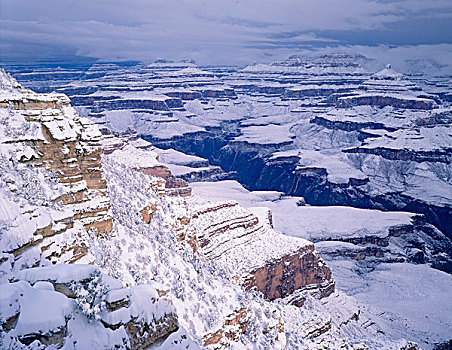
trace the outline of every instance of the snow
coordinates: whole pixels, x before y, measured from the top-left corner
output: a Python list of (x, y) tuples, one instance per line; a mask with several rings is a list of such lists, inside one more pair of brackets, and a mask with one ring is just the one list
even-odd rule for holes
[(13, 284), (9, 283), (0, 284), (1, 288), (0, 299), (0, 323), (4, 324), (3, 323), (15, 315), (20, 311), (20, 307), (18, 302), (22, 289), (23, 288), (19, 288), (24, 285), (23, 281), (22, 283), (17, 283)]
[(166, 314), (175, 313), (175, 309), (168, 299), (160, 298), (157, 303), (152, 299), (158, 299), (158, 293), (151, 285), (145, 284), (134, 286), (131, 290), (131, 306), (129, 307), (132, 317), (141, 320), (150, 321), (154, 319), (159, 319), (166, 315)]
[(36, 333), (46, 333), (50, 331), (57, 331), (66, 325), (66, 320), (72, 310), (73, 302), (61, 293), (56, 293), (47, 289), (33, 288), (28, 287), (22, 289), (23, 296), (20, 300), (20, 313), (17, 324), (14, 330), (18, 334), (26, 335)]
[[(43, 238), (44, 253), (39, 245), (26, 250), (15, 262), (14, 272), (8, 259), (1, 267), (1, 281), (23, 280), (1, 285), (0, 308), (2, 321), (22, 308), (19, 328), (10, 332), (46, 331), (61, 329), (69, 317), (65, 347), (100, 348), (127, 344), (128, 336), (123, 326), (114, 331), (106, 328), (98, 321), (88, 319), (74, 303), (53, 290), (52, 282), (69, 283), (108, 271), (117, 278), (102, 274), (102, 280), (111, 290), (106, 301), (113, 301), (130, 296), (131, 306), (104, 316), (115, 325), (136, 316), (145, 321), (172, 311), (178, 314), (180, 329), (154, 348), (170, 349), (199, 347), (190, 338), (200, 341), (204, 335), (223, 327), (223, 320), (240, 307), (249, 307), (248, 331), (230, 348), (335, 348), (357, 346), (390, 350), (407, 343), (399, 338), (418, 339), (428, 350), (435, 341), (448, 338), (451, 330), (450, 276), (424, 265), (400, 264), (379, 264), (373, 260), (356, 261), (332, 254), (341, 252), (360, 253), (361, 246), (329, 239), (345, 240), (370, 236), (386, 238), (391, 227), (410, 224), (414, 214), (403, 212), (385, 212), (344, 207), (302, 207), (303, 199), (272, 191), (247, 191), (235, 181), (193, 184), (194, 197), (189, 199), (158, 197), (148, 188), (152, 179), (130, 168), (140, 168), (168, 162), (176, 175), (196, 170), (207, 171), (203, 158), (188, 156), (173, 150), (149, 149), (150, 143), (137, 140), (104, 157), (104, 169), (115, 223), (111, 237), (105, 240), (84, 235), (82, 224), (97, 218), (78, 219), (67, 233)], [(449, 151), (451, 141), (447, 126), (416, 127), (418, 120), (427, 120), (434, 111), (399, 111), (391, 107), (380, 109), (367, 106), (340, 109), (328, 106), (321, 97), (285, 101), (278, 94), (249, 92), (230, 99), (205, 99), (185, 102), (186, 111), (147, 112), (106, 110), (96, 121), (116, 131), (137, 130), (142, 134), (162, 139), (205, 131), (210, 127), (237, 130), (234, 141), (260, 144), (283, 152), (267, 154), (273, 161), (287, 157), (299, 157), (297, 169), (313, 167), (326, 169), (329, 182), (344, 185), (350, 178), (369, 179), (363, 190), (378, 196), (397, 191), (421, 200), (446, 205), (450, 202), (450, 167), (446, 164), (393, 162), (374, 155), (343, 154), (342, 150), (352, 147), (381, 147)], [(329, 65), (328, 59), (303, 60), (295, 56), (286, 62), (250, 67), (220, 79), (189, 64), (157, 64), (144, 68), (114, 68), (105, 79), (80, 81), (78, 87), (102, 86), (92, 97), (117, 97), (121, 99), (168, 101), (162, 94), (175, 89), (194, 91), (228, 89), (231, 82), (244, 78), (249, 87), (267, 88), (304, 89), (353, 88), (370, 76), (350, 58), (342, 57), (338, 65)], [(217, 266), (230, 266), (238, 273), (257, 267), (273, 256), (294, 252), (312, 243), (304, 239), (317, 241), (316, 246), (327, 258), (341, 291), (321, 300), (308, 300), (303, 308), (264, 301), (227, 280)], [(0, 145), (0, 154), (9, 165), (11, 150), (21, 159), (36, 157), (30, 148), (14, 145), (23, 140), (44, 140), (41, 128), (24, 130), (23, 123), (44, 123), (55, 139), (68, 141), (80, 137), (83, 148), (100, 150), (101, 134), (92, 122), (77, 116), (72, 108), (64, 106), (56, 109), (17, 111), (0, 110), (0, 118), (8, 121), (0, 129), (0, 139), (11, 143)], [(3, 164), (1, 169), (15, 180), (0, 187), (0, 216), (2, 228), (0, 253), (44, 237), (33, 232), (51, 223), (53, 232), (63, 229), (65, 223), (57, 221), (74, 215), (73, 211), (49, 207), (50, 198), (58, 192), (38, 176), (46, 196), (39, 204), (27, 202), (20, 193), (25, 181)], [(247, 237), (231, 237), (245, 230), (231, 230), (211, 244), (219, 244), (211, 253), (223, 252), (212, 265), (182, 248), (174, 230), (180, 218), (187, 217), (195, 210), (223, 200), (236, 200), (245, 207), (222, 211), (199, 224), (197, 228), (234, 219), (237, 215), (260, 219), (256, 234)], [(362, 84), (359, 92), (402, 98), (432, 101), (413, 91), (415, 85), (387, 68)], [(40, 261), (41, 255), (57, 262), (70, 259), (70, 250), (59, 256), (55, 246), (71, 246), (74, 236), (86, 243), (100, 265), (56, 265), (17, 271)], [(27, 102), (40, 101), (68, 103), (63, 95), (33, 95), (0, 74), (3, 98)], [(315, 115), (321, 115), (333, 122), (380, 123), (379, 130), (363, 129), (377, 136), (362, 141), (360, 131), (332, 130), (310, 122)], [(105, 197), (72, 207), (77, 214), (89, 208), (107, 208), (111, 204)], [(155, 203), (158, 208), (150, 224), (141, 223), (138, 212), (149, 203)], [(316, 339), (308, 335), (329, 323), (332, 330)], [(275, 343), (273, 336), (278, 320), (283, 320), (285, 331)], [(269, 228), (267, 207), (272, 211), (275, 228), (287, 237)], [(85, 189), (87, 184), (81, 180), (72, 190)], [(127, 91), (107, 91), (113, 86), (131, 89)], [(230, 237), (237, 239), (233, 244), (220, 245)], [(159, 299), (156, 284), (167, 295)], [(391, 242), (388, 250), (402, 249)], [(167, 88), (178, 83), (185, 87)]]
[[(336, 318), (351, 307), (350, 302), (359, 303), (357, 310), (361, 310), (361, 321), (367, 327), (375, 327), (391, 339), (403, 337), (418, 342), (427, 349), (431, 349), (433, 343), (450, 338), (452, 319), (450, 318), (452, 305), (448, 294), (451, 289), (452, 278), (449, 274), (433, 269), (429, 265), (399, 264), (381, 264), (368, 270), (358, 267), (361, 262), (343, 257), (332, 258), (327, 255), (322, 255), (332, 270), (338, 289), (356, 299), (332, 296), (323, 301), (325, 307)], [(322, 253), (359, 252), (363, 249), (352, 243), (333, 241), (368, 236), (387, 237), (389, 228), (394, 226), (410, 224), (414, 214), (403, 212), (386, 212), (346, 207), (327, 207), (297, 206), (297, 197), (284, 197), (276, 192), (250, 192), (234, 181), (223, 181), (215, 183), (192, 183), (194, 197), (199, 201), (208, 199), (216, 201), (235, 198), (243, 205), (253, 210), (253, 206), (262, 205), (271, 208), (276, 229), (289, 235), (300, 237), (315, 241), (315, 246)], [(299, 321), (292, 320), (285, 324), (292, 330)], [(356, 329), (347, 334), (351, 337), (359, 331)], [(347, 319), (336, 321), (338, 326)], [(383, 348), (375, 344), (370, 348)], [(370, 317), (366, 323), (365, 317)], [(290, 310), (284, 309), (285, 314)], [(339, 302), (336, 306), (335, 299)]]
[(117, 289), (109, 292), (106, 297), (105, 300), (109, 303), (117, 302), (118, 301), (130, 299), (130, 290), (126, 289)]
[(452, 132), (448, 126), (437, 126), (432, 128), (421, 128), (417, 130), (413, 129), (408, 130), (404, 129), (386, 133), (383, 137), (369, 139), (360, 147), (370, 149), (379, 147), (400, 150), (408, 149), (420, 152), (424, 151), (447, 150), (451, 148), (452, 142)]
[(200, 174), (207, 173), (212, 170), (217, 169), (221, 169), (218, 167), (211, 167), (213, 166), (205, 167), (194, 168), (192, 167), (169, 164), (167, 165), (173, 175), (177, 176), (188, 175), (195, 176), (197, 172), (198, 173)]
[[(387, 92), (385, 91), (383, 96), (386, 97), (391, 98), (402, 101), (408, 101), (432, 103), (434, 102), (431, 99), (423, 98), (406, 94), (402, 95), (399, 93), (393, 93)], [(375, 97), (382, 96), (382, 92), (370, 92), (366, 93), (364, 92), (362, 93), (356, 94), (349, 96), (343, 96), (339, 97), (340, 102), (341, 101), (345, 101), (358, 98), (371, 97)]]
[[(452, 290), (452, 279), (451, 275), (431, 268), (427, 265), (416, 265), (404, 263), (380, 264), (375, 270), (363, 276), (353, 274), (346, 278), (337, 278), (338, 287), (361, 302), (377, 307), (383, 312), (392, 317), (405, 328), (406, 336), (420, 344), (423, 348), (430, 349), (435, 342), (449, 340), (452, 329), (452, 305), (450, 301), (450, 290)], [(345, 267), (331, 263), (333, 271), (337, 276)]]
[[(285, 233), (295, 236), (299, 236), (314, 240), (320, 240), (340, 238), (344, 239), (356, 237), (371, 236), (386, 237), (390, 227), (410, 224), (414, 214), (403, 212), (384, 212), (377, 210), (360, 209), (351, 207), (338, 207), (334, 206), (322, 207), (301, 206), (296, 208), (296, 220), (293, 224), (296, 228), (296, 232), (293, 228), (288, 231), (284, 230)], [(275, 225), (280, 224), (286, 226), (281, 219), (275, 219)]]
[(200, 346), (187, 336), (187, 331), (183, 327), (179, 327), (177, 331), (169, 335), (167, 339), (165, 339), (162, 343), (152, 349), (161, 350), (186, 350), (184, 349), (192, 350), (196, 350), (201, 349)]
[(118, 163), (122, 165), (136, 169), (150, 168), (163, 165), (157, 160), (158, 154), (151, 150), (147, 150), (139, 149), (129, 145), (127, 145), (123, 148), (114, 151), (114, 156)]
[(341, 154), (328, 154), (327, 152), (323, 153), (319, 151), (311, 150), (296, 150), (277, 152), (272, 154), (270, 160), (278, 160), (278, 158), (293, 157), (299, 158), (296, 169), (322, 168), (327, 170), (327, 177), (330, 182), (341, 184), (349, 182), (350, 178), (357, 179), (367, 179), (366, 175), (349, 164), (347, 164), (347, 160), (345, 156)]
[(39, 289), (43, 289), (51, 291), (54, 291), (54, 287), (53, 284), (47, 281), (39, 281), (35, 283), (34, 282), (33, 288)]
[(172, 74), (176, 75), (180, 75), (182, 76), (187, 75), (191, 75), (195, 76), (198, 75), (202, 75), (213, 76), (213, 74), (211, 72), (205, 71), (195, 67), (188, 67), (181, 70), (177, 71)]
[(250, 126), (242, 129), (243, 135), (236, 137), (233, 141), (240, 142), (245, 142), (253, 144), (269, 144), (271, 145), (287, 143), (293, 143), (294, 134), (290, 130), (293, 124), (281, 125), (275, 125), (269, 124), (262, 126)]
[(378, 80), (388, 80), (386, 79), (395, 80), (400, 80), (404, 78), (404, 75), (395, 71), (391, 66), (389, 63), (384, 69), (376, 73), (371, 76), (371, 79)]
[(70, 337), (67, 341), (68, 349), (70, 342), (75, 343), (76, 347), (74, 348), (87, 349), (99, 349), (107, 347), (113, 348), (121, 346), (125, 348), (124, 344), (127, 343), (128, 336), (124, 326), (122, 326), (115, 330), (106, 329), (100, 322), (89, 322), (79, 313), (75, 313), (75, 316), (68, 321), (68, 325)]
[(56, 120), (52, 120), (47, 122), (43, 122), (43, 125), (47, 128), (54, 139), (58, 141), (63, 141), (67, 142), (76, 140), (77, 134), (72, 128), (67, 120), (61, 121)]
[(273, 221), (276, 229), (288, 235), (314, 241), (339, 238), (348, 238), (368, 236), (387, 237), (390, 227), (410, 224), (412, 219), (415, 214), (406, 212), (385, 212), (377, 210), (362, 209), (350, 207), (333, 206), (323, 207), (296, 205), (300, 198), (294, 197), (283, 197), (277, 192), (248, 191), (235, 181), (228, 180), (214, 183), (206, 182), (190, 183), (197, 201), (203, 198), (216, 201), (235, 198), (242, 205), (250, 208), (261, 205), (269, 208), (273, 213)]
[(21, 207), (18, 203), (13, 201), (0, 190), (0, 217), (1, 219), (9, 222), (9, 226), (3, 231), (0, 237), (0, 250), (3, 252), (10, 252), (18, 248), (39, 238), (40, 237), (34, 235), (37, 230), (49, 226), (52, 222), (52, 218), (49, 212), (40, 207), (29, 206)]
[(51, 281), (57, 283), (69, 283), (73, 281), (81, 281), (90, 279), (93, 275), (101, 273), (96, 265), (87, 265), (79, 264), (75, 265), (69, 264), (57, 264), (55, 265), (28, 269), (19, 271), (17, 275), (19, 280), (24, 280), (32, 284), (38, 281)]
[(129, 126), (133, 124), (134, 118), (134, 113), (128, 110), (116, 110), (112, 111), (109, 111), (105, 113), (105, 118), (109, 121), (110, 125), (111, 129), (117, 131), (122, 132), (126, 131), (129, 127)]
[(129, 290), (123, 289), (111, 291), (107, 296), (107, 302), (114, 302), (126, 298), (130, 299), (130, 305), (111, 312), (106, 312), (102, 317), (103, 321), (110, 325), (126, 324), (129, 320), (133, 319), (139, 322), (151, 323), (164, 317), (165, 315), (175, 313), (175, 310), (169, 300), (163, 298), (159, 298), (156, 290), (150, 285), (146, 284), (133, 287)]
[(173, 149), (160, 149), (155, 147), (151, 149), (156, 152), (159, 157), (159, 161), (166, 164), (171, 164), (185, 166), (189, 166), (194, 167), (198, 165), (204, 166), (209, 163), (206, 159), (192, 155), (188, 155)]

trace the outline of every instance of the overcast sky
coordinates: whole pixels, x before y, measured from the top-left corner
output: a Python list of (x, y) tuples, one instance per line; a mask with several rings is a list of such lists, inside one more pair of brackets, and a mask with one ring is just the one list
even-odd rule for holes
[(52, 0), (0, 0), (0, 60), (14, 60), (21, 61), (51, 58), (64, 61), (76, 56), (86, 56), (110, 61), (119, 60), (139, 60), (150, 61), (158, 58), (179, 59), (192, 59), (201, 64), (245, 64), (253, 60), (266, 61), (307, 50), (351, 50), (358, 49), (365, 52), (399, 57), (402, 52), (408, 57), (415, 56), (430, 57), (447, 62), (452, 62), (452, 0), (271, 0)]

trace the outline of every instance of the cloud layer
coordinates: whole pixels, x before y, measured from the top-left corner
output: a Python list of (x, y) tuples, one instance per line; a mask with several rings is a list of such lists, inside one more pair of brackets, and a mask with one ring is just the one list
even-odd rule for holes
[[(5, 0), (0, 3), (1, 59), (17, 60), (38, 57), (66, 57), (68, 53), (108, 60), (152, 60), (158, 58), (193, 59), (202, 64), (244, 64), (252, 60), (267, 60), (305, 49), (312, 50), (326, 47), (400, 45), (435, 45), (445, 49), (443, 44), (452, 44), (452, 34), (443, 28), (452, 28), (452, 4), (450, 0), (381, 0), (377, 1), (365, 0), (191, 0), (30, 0)], [(451, 49), (446, 45), (446, 51)]]

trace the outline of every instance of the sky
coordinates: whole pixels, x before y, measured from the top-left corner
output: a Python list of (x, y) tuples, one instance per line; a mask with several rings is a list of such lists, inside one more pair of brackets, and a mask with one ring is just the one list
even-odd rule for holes
[(192, 59), (201, 64), (243, 65), (252, 61), (267, 62), (293, 54), (317, 51), (357, 51), (386, 60), (429, 59), (445, 66), (452, 61), (452, 0), (229, 0), (8, 0), (0, 0), (0, 61), (25, 62), (52, 60), (67, 62), (84, 56), (105, 61), (135, 60), (150, 61), (161, 58), (177, 60)]

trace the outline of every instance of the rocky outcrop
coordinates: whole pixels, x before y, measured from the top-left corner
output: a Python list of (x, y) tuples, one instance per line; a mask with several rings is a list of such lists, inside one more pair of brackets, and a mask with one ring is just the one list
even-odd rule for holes
[(167, 111), (171, 108), (179, 108), (183, 107), (181, 100), (174, 98), (166, 97), (161, 98), (148, 98), (150, 99), (142, 98), (129, 99), (125, 98), (108, 100), (104, 101), (97, 101), (94, 105), (96, 111), (103, 110), (133, 109), (152, 110), (163, 111)]
[(412, 109), (429, 110), (433, 108), (436, 104), (434, 100), (421, 99), (409, 98), (402, 98), (391, 96), (375, 96), (371, 95), (345, 96), (335, 96), (337, 95), (331, 97), (330, 101), (336, 104), (338, 107), (343, 108), (354, 106), (370, 105), (375, 106), (382, 108), (382, 107), (391, 106), (402, 109)]
[(264, 266), (258, 268), (250, 273), (251, 276), (245, 279), (244, 284), (247, 289), (255, 288), (263, 293), (264, 297), (269, 300), (282, 299), (286, 298), (288, 302), (297, 306), (303, 306), (306, 291), (321, 298), (329, 296), (334, 290), (334, 284), (331, 272), (327, 265), (323, 262), (314, 249), (314, 245), (312, 244), (294, 254), (283, 256), (269, 262)]
[[(183, 139), (176, 137), (170, 140), (160, 140), (148, 137), (147, 139), (162, 148), (170, 148), (207, 158), (213, 164), (221, 166), (224, 171), (233, 173), (235, 179), (251, 190), (271, 190), (284, 192), (289, 195), (303, 197), (309, 205), (346, 205), (361, 208), (409, 211), (424, 214), (428, 221), (442, 230), (448, 237), (452, 237), (452, 233), (450, 221), (450, 207), (425, 203), (403, 194), (394, 192), (388, 193), (384, 196), (372, 195), (366, 188), (358, 187), (368, 181), (350, 181), (350, 185), (334, 184), (328, 181), (325, 175), (325, 169), (318, 169), (311, 171), (304, 169), (296, 169), (296, 158), (274, 161), (269, 161), (269, 156), (274, 150), (263, 150), (251, 145), (241, 147), (228, 141), (229, 130), (224, 129), (220, 130), (213, 129), (208, 132), (186, 135)], [(402, 154), (408, 151), (400, 150)]]
[(356, 148), (345, 149), (344, 152), (351, 153), (359, 153), (372, 154), (379, 155), (385, 158), (390, 160), (411, 161), (422, 163), (423, 162), (436, 162), (449, 164), (451, 161), (451, 150), (446, 149), (442, 150), (426, 150), (398, 149), (383, 147), (358, 147)]
[(206, 98), (232, 98), (236, 97), (236, 95), (235, 91), (231, 88), (221, 87), (217, 87), (219, 88), (203, 88), (201, 92), (203, 97)]
[(177, 91), (173, 91), (166, 93), (166, 96), (177, 98), (183, 100), (193, 100), (198, 99), (202, 97), (202, 93), (198, 91), (179, 91), (175, 90)]
[[(29, 90), (24, 89), (3, 72), (0, 72), (3, 88), (0, 92), (1, 107), (0, 112), (4, 120), (1, 143), (2, 149), (12, 155), (3, 166), (11, 167), (10, 171), (37, 173), (39, 168), (45, 169), (47, 175), (40, 175), (48, 179), (53, 178), (56, 184), (36, 190), (54, 192), (51, 202), (56, 208), (52, 211), (35, 204), (34, 209), (18, 207), (16, 211), (3, 207), (13, 215), (17, 215), (17, 227), (28, 234), (27, 239), (17, 240), (4, 251), (14, 254), (17, 260), (26, 255), (29, 249), (39, 248), (42, 256), (55, 262), (75, 262), (87, 253), (86, 245), (81, 238), (81, 231), (92, 231), (96, 234), (108, 234), (112, 228), (112, 218), (109, 210), (110, 204), (105, 181), (102, 176), (101, 158), (102, 152), (101, 135), (96, 126), (90, 121), (77, 115), (64, 94), (36, 94)], [(17, 187), (31, 185), (26, 183), (16, 183), (17, 179), (11, 179), (9, 186), (10, 193), (21, 191), (27, 197), (27, 190)], [(31, 221), (36, 223), (35, 228), (20, 222), (20, 217), (32, 209)], [(9, 196), (8, 191), (4, 193), (5, 199)], [(54, 186), (59, 186), (59, 190), (55, 192)], [(35, 179), (39, 188), (40, 179)], [(13, 165), (16, 160), (19, 165)]]
[(333, 94), (340, 93), (347, 93), (352, 91), (353, 87), (335, 86), (326, 85), (314, 86), (306, 86), (296, 87), (286, 89), (284, 97), (288, 99), (296, 99), (308, 97), (319, 97), (317, 96), (327, 97)]
[(248, 326), (249, 312), (248, 308), (244, 307), (227, 316), (221, 328), (216, 331), (204, 336), (203, 346), (212, 346), (213, 349), (225, 349), (229, 347), (231, 341), (235, 342), (238, 341), (241, 335), (245, 334)]
[(407, 262), (415, 264), (428, 264), (437, 269), (450, 273), (452, 272), (452, 241), (433, 226), (426, 223), (424, 215), (412, 215), (409, 224), (396, 222), (384, 225), (384, 215), (391, 215), (391, 213), (382, 213), (381, 221), (383, 225), (378, 232), (371, 233), (363, 231), (353, 233), (350, 237), (334, 234), (320, 240), (316, 240), (317, 248), (322, 255), (334, 260), (341, 257), (360, 261), (360, 267), (374, 266), (380, 263)]
[(161, 178), (165, 180), (165, 187), (167, 195), (176, 196), (187, 197), (191, 195), (191, 189), (186, 182), (182, 179), (175, 177), (167, 167), (162, 165), (161, 165), (150, 168), (144, 168), (138, 169), (148, 175)]
[(124, 347), (131, 349), (145, 349), (163, 339), (178, 329), (178, 323), (174, 308), (169, 300), (151, 285), (141, 285), (130, 288), (123, 288), (120, 282), (107, 275), (101, 273), (97, 267), (90, 265), (55, 265), (46, 267), (23, 270), (18, 274), (14, 282), (2, 284), (2, 306), (0, 313), (0, 326), (3, 332), (8, 332), (1, 338), (11, 345), (16, 341), (24, 345), (37, 344), (48, 346), (53, 345), (60, 349), (64, 344), (73, 342), (82, 348), (90, 344), (95, 347), (104, 346), (111, 348)]
[(326, 128), (335, 130), (354, 131), (359, 131), (363, 129), (386, 129), (390, 131), (394, 131), (396, 129), (388, 128), (382, 123), (374, 122), (363, 122), (341, 121), (332, 121), (322, 116), (318, 116), (313, 118), (310, 122), (320, 125)]
[(228, 275), (247, 289), (254, 289), (260, 292), (267, 300), (287, 299), (290, 303), (301, 306), (307, 293), (315, 295), (321, 298), (330, 295), (334, 290), (334, 283), (330, 270), (316, 252), (312, 243), (301, 239), (291, 238), (274, 231), (269, 224), (268, 210), (261, 208), (256, 208), (256, 214), (239, 206), (236, 202), (223, 202), (214, 204), (205, 205), (192, 212), (188, 220), (184, 220), (186, 227), (182, 227), (180, 238), (192, 249), (194, 254), (200, 254), (220, 268), (225, 270)]
[(163, 182), (164, 186), (164, 194), (170, 196), (176, 196), (187, 197), (191, 195), (191, 189), (184, 180), (173, 175), (168, 167), (159, 162), (157, 153), (153, 150), (149, 148), (137, 148), (128, 143), (134, 140), (115, 138), (109, 138), (107, 151), (107, 155), (113, 153), (118, 162), (127, 167), (143, 173), (150, 177), (159, 179), (161, 180), (154, 180), (161, 183), (156, 183), (156, 190), (160, 191), (158, 188)]
[(388, 106), (401, 109), (430, 110), (435, 107), (439, 98), (436, 96), (423, 93), (421, 89), (411, 82), (403, 75), (395, 72), (389, 64), (386, 68), (374, 74), (356, 90), (351, 92), (334, 94), (329, 97), (329, 102), (341, 108), (345, 108), (355, 106), (375, 106), (381, 108)]

